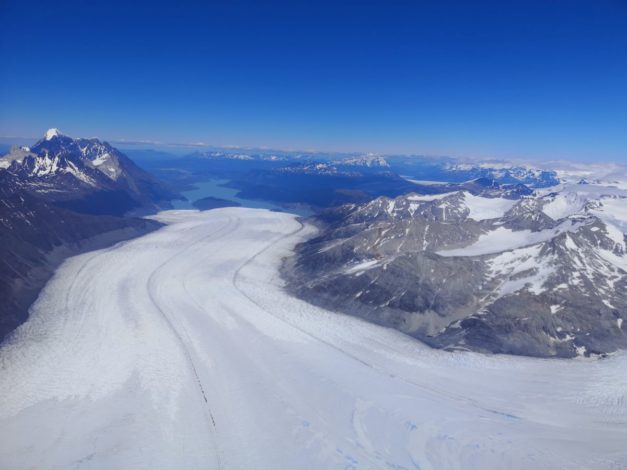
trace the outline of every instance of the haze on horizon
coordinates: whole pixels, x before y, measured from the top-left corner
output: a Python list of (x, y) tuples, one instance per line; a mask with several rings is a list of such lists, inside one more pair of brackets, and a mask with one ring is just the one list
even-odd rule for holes
[(38, 136), (51, 126), (75, 136), (99, 136), (108, 140), (176, 142), (327, 151), (360, 151), (496, 158), (599, 160), (627, 161), (627, 4), (617, 0), (536, 2), (464, 1), (267, 3), (251, 2), (105, 2), (90, 4), (78, 1), (49, 2), (8, 0), (0, 6), (3, 19), (0, 41), (3, 72), (0, 76), (0, 136)]

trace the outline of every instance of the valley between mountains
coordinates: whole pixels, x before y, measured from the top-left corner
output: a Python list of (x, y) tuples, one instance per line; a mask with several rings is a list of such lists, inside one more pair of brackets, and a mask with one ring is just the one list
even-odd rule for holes
[(67, 259), (32, 306), (31, 316), (0, 349), (0, 429), (0, 460), (3, 468), (221, 468), (236, 469), (319, 468), (421, 468), (619, 469), (627, 464), (627, 375), (627, 356), (622, 352), (605, 359), (545, 359), (434, 350), (397, 331), (319, 308), (287, 295), (278, 272), (283, 259), (296, 244), (310, 238), (316, 229), (290, 214), (244, 208), (226, 208), (207, 211), (167, 211), (154, 216), (164, 227), (134, 240)]

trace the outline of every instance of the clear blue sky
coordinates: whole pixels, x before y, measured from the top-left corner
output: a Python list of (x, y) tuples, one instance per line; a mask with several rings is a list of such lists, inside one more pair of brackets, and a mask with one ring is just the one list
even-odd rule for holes
[(71, 135), (120, 139), (189, 142), (202, 141), (219, 145), (261, 145), (285, 148), (419, 153), (485, 157), (561, 158), (627, 160), (627, 0), (428, 1), (294, 2), (114, 1), (91, 2), (0, 0), (0, 55), (0, 135), (35, 136), (54, 126)]

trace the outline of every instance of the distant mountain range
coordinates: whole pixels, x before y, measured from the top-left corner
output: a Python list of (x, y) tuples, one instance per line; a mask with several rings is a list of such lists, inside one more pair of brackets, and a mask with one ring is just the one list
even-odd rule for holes
[(272, 153), (253, 153), (221, 151), (195, 152), (186, 157), (190, 159), (235, 160), (251, 162), (255, 161), (280, 162), (279, 167), (282, 171), (326, 174), (348, 172), (388, 172), (419, 179), (446, 182), (464, 182), (482, 178), (494, 180), (500, 184), (523, 184), (533, 187), (544, 187), (554, 185), (560, 182), (556, 171), (501, 162), (463, 162), (449, 158), (434, 158), (415, 156), (385, 156), (374, 154), (335, 155), (331, 154), (283, 153), (279, 155)]
[(145, 153), (136, 154), (151, 171), (181, 191), (185, 191), (210, 178), (225, 180), (225, 185), (238, 191), (238, 197), (246, 199), (261, 199), (286, 207), (305, 206), (314, 211), (347, 203), (363, 203), (382, 196), (394, 197), (414, 191), (421, 194), (433, 194), (448, 190), (442, 186), (454, 182), (460, 190), (466, 186), (495, 184), (521, 194), (530, 192), (535, 189), (560, 183), (555, 172), (498, 163), (488, 166), (480, 163), (470, 166), (451, 159), (439, 159), (423, 157), (384, 156), (373, 154), (328, 154), (285, 152), (266, 152), (222, 149), (203, 152), (196, 152), (180, 157), (148, 159)]
[(148, 220), (121, 216), (131, 211), (139, 212), (152, 211), (169, 206), (168, 200), (178, 195), (136, 165), (126, 156), (105, 142), (94, 139), (73, 139), (60, 133), (55, 129), (50, 129), (43, 138), (30, 147), (16, 147), (0, 159), (0, 282), (0, 341), (26, 319), (28, 307), (58, 264), (67, 256), (99, 247), (158, 228), (161, 224)]

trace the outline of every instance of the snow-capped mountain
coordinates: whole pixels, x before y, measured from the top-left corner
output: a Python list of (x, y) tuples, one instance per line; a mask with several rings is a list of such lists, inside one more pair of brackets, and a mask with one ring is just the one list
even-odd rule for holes
[(520, 183), (536, 187), (542, 187), (552, 185), (558, 183), (556, 172), (544, 169), (534, 168), (536, 167), (513, 165), (508, 163), (486, 162), (481, 163), (453, 163), (445, 164), (444, 169), (449, 172), (468, 175), (474, 178), (490, 178), (506, 184), (513, 184)]
[(358, 173), (347, 171), (341, 171), (334, 164), (327, 162), (308, 162), (306, 163), (293, 163), (284, 167), (279, 168), (275, 171), (282, 173), (308, 174), (317, 175), (332, 175), (343, 174), (350, 175)]
[[(107, 143), (96, 139), (76, 139), (63, 135), (56, 129), (49, 129), (43, 138), (31, 147), (13, 148), (10, 153), (0, 158), (0, 171), (5, 171), (13, 178), (15, 183), (32, 193), (56, 202), (62, 202), (72, 209), (80, 208), (82, 212), (121, 214), (131, 209), (143, 206), (158, 206), (166, 202), (174, 196), (169, 190), (147, 173), (135, 165), (129, 158)], [(80, 202), (88, 200), (93, 206), (93, 212), (87, 203)]]
[(224, 159), (222, 160), (256, 161), (260, 161), (279, 162), (288, 160), (287, 157), (279, 155), (262, 153), (247, 153), (239, 152), (217, 151), (207, 151), (203, 152), (195, 152), (185, 157), (188, 158), (211, 159), (217, 160)]
[(389, 168), (390, 166), (384, 157), (379, 155), (373, 154), (368, 154), (360, 156), (354, 157), (350, 157), (342, 159), (333, 160), (332, 164), (343, 166), (359, 166), (373, 168)]
[(542, 188), (556, 185), (561, 182), (557, 171), (550, 166), (536, 162), (477, 161), (466, 161), (450, 157), (410, 156), (386, 156), (386, 160), (389, 164), (392, 171), (404, 176), (409, 180), (419, 183), (461, 183), (473, 180), (482, 179), (492, 180), (498, 183), (511, 185), (522, 184), (531, 188)]
[(395, 198), (379, 198), (366, 204), (346, 206), (326, 212), (319, 218), (326, 224), (319, 236), (300, 246), (297, 258), (285, 266), (290, 289), (308, 300), (402, 330), (436, 347), (456, 348), (540, 356), (571, 356), (608, 353), (627, 346), (627, 328), (623, 330), (623, 319), (627, 318), (627, 255), (625, 233), (627, 229), (627, 192), (616, 188), (588, 185), (576, 185), (537, 192), (530, 196), (514, 199), (509, 194), (474, 194), (466, 190), (433, 195), (410, 194)]

